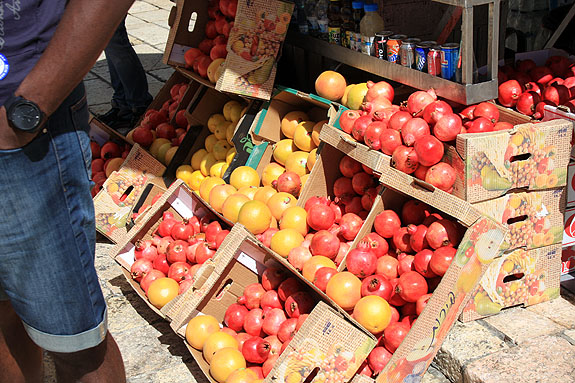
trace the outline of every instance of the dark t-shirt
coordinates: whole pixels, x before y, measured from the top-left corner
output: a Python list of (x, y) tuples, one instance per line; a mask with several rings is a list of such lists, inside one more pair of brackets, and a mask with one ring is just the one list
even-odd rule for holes
[(36, 63), (51, 39), (64, 11), (67, 0), (0, 0), (0, 106), (12, 94)]

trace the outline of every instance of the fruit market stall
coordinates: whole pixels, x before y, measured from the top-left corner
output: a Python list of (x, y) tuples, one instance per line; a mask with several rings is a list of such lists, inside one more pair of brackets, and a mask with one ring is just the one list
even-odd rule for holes
[[(439, 1), (461, 9), (461, 46), (442, 44), (439, 55), (453, 54), (448, 75), (426, 72), (400, 61), (414, 56), (418, 42), (406, 41), (395, 62), (353, 50), (315, 36), (301, 36), (300, 5), (277, 1), (272, 7), (257, 1), (177, 1), (170, 16), (171, 29), (163, 60), (176, 69), (135, 128), (120, 143), (107, 144), (94, 132), (99, 180), (108, 177), (95, 199), (100, 230), (116, 243), (110, 254), (140, 298), (167, 322), (180, 337), (208, 380), (215, 382), (358, 382), (362, 381), (393, 382), (422, 378), (456, 320), (469, 321), (493, 315), (517, 305), (530, 306), (557, 298), (562, 267), (562, 244), (574, 247), (571, 188), (572, 119), (560, 106), (570, 107), (573, 60), (562, 51), (545, 51), (518, 58), (513, 66), (498, 66), (500, 1)], [(363, 71), (357, 83), (348, 82), (343, 74), (323, 68), (306, 92), (273, 83), (276, 77), (285, 78), (286, 62), (278, 62), (282, 52), (304, 49)], [(474, 81), (473, 17), (475, 6), (488, 7), (487, 80)], [(327, 29), (335, 34), (334, 8), (330, 6)], [(305, 71), (302, 60), (293, 62), (293, 73)], [(125, 152), (126, 161), (110, 159)], [(568, 256), (562, 268), (569, 270)]]

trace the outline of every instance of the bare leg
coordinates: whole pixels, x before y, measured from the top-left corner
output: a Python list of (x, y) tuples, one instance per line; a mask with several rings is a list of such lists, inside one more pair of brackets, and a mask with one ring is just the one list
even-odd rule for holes
[(43, 362), (42, 349), (32, 342), (25, 330), (21, 321), (14, 311), (9, 301), (0, 301), (0, 372), (0, 382), (20, 383), (19, 382), (41, 383), (43, 378)]
[(126, 382), (123, 361), (118, 346), (110, 333), (108, 333), (104, 341), (98, 346), (85, 350), (73, 353), (49, 353), (53, 356), (56, 367), (57, 378), (59, 383), (71, 383), (79, 381), (83, 383), (121, 383)]

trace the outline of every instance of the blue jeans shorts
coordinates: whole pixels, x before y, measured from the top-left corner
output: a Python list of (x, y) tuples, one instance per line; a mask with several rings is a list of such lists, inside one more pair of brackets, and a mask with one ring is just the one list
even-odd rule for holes
[(102, 342), (107, 332), (106, 317), (106, 306), (94, 265), (95, 253), (95, 227), (94, 208), (90, 192), (91, 182), (91, 151), (90, 147), (87, 103), (83, 84), (80, 84), (49, 119), (44, 129), (32, 142), (21, 148), (0, 151), (0, 203), (2, 210), (0, 217), (0, 300), (10, 300), (15, 311), (22, 320), (28, 334), (37, 345), (48, 351), (70, 353), (94, 347)]

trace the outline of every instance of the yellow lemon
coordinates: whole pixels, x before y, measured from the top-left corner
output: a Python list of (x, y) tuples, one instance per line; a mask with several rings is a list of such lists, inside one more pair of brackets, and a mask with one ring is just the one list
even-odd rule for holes
[(224, 160), (226, 159), (226, 155), (230, 148), (230, 144), (225, 140), (219, 140), (214, 144), (213, 151), (214, 157), (218, 160)]
[(238, 101), (232, 100), (224, 104), (223, 111), (224, 116), (226, 120), (231, 121), (232, 121), (232, 109), (237, 108), (239, 108), (240, 113), (243, 107)]
[(221, 114), (214, 114), (209, 117), (207, 124), (209, 130), (212, 134), (215, 130), (216, 126), (220, 123), (225, 121), (225, 117)]
[(213, 133), (218, 140), (225, 140), (226, 138), (226, 133), (228, 126), (230, 123), (226, 121), (219, 123)]
[(205, 148), (208, 152), (211, 152), (212, 151), (215, 144), (218, 140), (218, 139), (214, 134), (210, 134), (212, 135), (207, 136), (204, 142)]
[(273, 157), (275, 161), (282, 165), (285, 165), (287, 159), (290, 154), (298, 150), (297, 146), (294, 143), (292, 139), (283, 139), (276, 143), (273, 148)]
[(193, 169), (195, 170), (199, 170), (202, 158), (208, 153), (207, 150), (203, 149), (199, 149), (199, 150), (195, 152), (192, 156), (190, 163)]
[(312, 139), (312, 134), (313, 128), (315, 124), (311, 121), (303, 121), (296, 127), (293, 138), (295, 144), (299, 149), (304, 151), (309, 152), (317, 146)]
[(205, 176), (209, 176), (210, 174), (210, 169), (217, 161), (213, 154), (214, 153), (208, 152), (202, 159), (200, 163), (200, 170)]
[(222, 168), (223, 169), (227, 164), (224, 162), (226, 161), (218, 161), (212, 165), (209, 170), (210, 174), (208, 175), (222, 178), (223, 174)]
[(226, 159), (225, 159), (227, 164), (230, 164), (235, 156), (236, 155), (236, 151), (235, 147), (232, 146), (228, 151), (226, 154)]
[(190, 185), (191, 181), (191, 178), (194, 171), (192, 167), (188, 165), (182, 165), (177, 168), (176, 173), (176, 178), (180, 179), (186, 183), (186, 184)]

